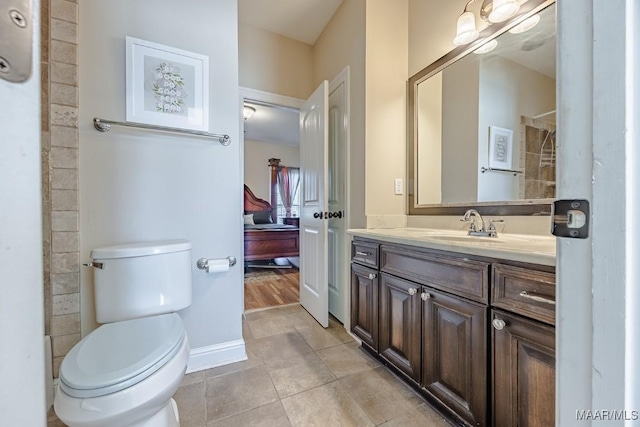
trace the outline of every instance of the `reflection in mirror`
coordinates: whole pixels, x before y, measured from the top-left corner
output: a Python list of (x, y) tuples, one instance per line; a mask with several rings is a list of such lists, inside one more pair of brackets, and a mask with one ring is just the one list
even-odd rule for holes
[(525, 203), (533, 199), (555, 198), (555, 159), (556, 147), (555, 118), (556, 92), (555, 69), (555, 4), (539, 12), (540, 21), (532, 28), (516, 34), (517, 27), (496, 37), (497, 44), (490, 52), (469, 54), (416, 84), (414, 145), (415, 167), (414, 202), (417, 207), (519, 201)]

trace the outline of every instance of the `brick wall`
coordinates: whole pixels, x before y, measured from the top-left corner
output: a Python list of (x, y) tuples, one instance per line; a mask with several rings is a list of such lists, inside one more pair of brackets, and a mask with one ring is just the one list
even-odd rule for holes
[(78, 5), (76, 0), (41, 0), (42, 34), (42, 171), (45, 319), (45, 333), (52, 337), (54, 378), (58, 376), (58, 370), (63, 357), (80, 338), (79, 249), (78, 154)]

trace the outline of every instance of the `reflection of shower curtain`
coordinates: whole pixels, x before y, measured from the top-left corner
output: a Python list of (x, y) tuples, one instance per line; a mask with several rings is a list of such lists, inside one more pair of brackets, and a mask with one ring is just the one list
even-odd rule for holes
[(291, 207), (298, 189), (300, 178), (300, 168), (287, 168), (286, 166), (278, 167), (278, 187), (282, 202), (285, 208), (286, 213), (286, 217), (291, 217)]

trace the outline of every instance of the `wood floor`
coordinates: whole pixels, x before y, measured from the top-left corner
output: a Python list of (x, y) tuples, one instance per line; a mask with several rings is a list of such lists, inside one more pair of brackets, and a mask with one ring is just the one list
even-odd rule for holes
[(288, 269), (252, 269), (245, 273), (244, 280), (244, 288), (245, 310), (269, 307), (299, 302), (299, 270), (296, 268)]

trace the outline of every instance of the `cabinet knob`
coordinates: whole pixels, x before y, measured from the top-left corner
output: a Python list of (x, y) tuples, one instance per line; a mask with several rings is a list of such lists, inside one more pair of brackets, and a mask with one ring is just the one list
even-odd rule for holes
[(412, 296), (416, 294), (417, 293), (417, 289), (415, 288), (409, 288), (408, 291), (408, 293)]
[(497, 330), (501, 330), (506, 326), (506, 322), (504, 320), (496, 318), (497, 319), (493, 319), (492, 323), (493, 327)]
[(431, 297), (431, 295), (429, 293), (425, 292), (424, 291), (421, 295), (422, 300), (425, 301), (429, 300)]
[(376, 274), (372, 273), (371, 272), (368, 276), (368, 278), (372, 280), (376, 278), (377, 276)]

